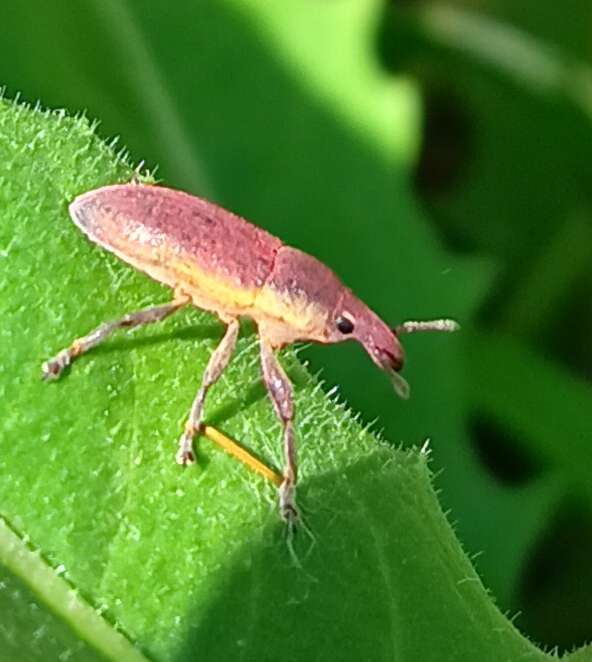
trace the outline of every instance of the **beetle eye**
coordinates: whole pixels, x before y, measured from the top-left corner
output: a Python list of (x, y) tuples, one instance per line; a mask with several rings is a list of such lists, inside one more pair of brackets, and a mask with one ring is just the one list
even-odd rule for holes
[(336, 321), (337, 328), (341, 333), (345, 334), (349, 334), (353, 332), (354, 326), (353, 322), (349, 319), (343, 316), (339, 316)]

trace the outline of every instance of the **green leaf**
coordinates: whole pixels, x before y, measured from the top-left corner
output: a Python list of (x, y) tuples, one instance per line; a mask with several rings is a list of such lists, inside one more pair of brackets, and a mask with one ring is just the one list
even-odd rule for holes
[[(294, 543), (302, 567), (294, 567), (276, 510), (274, 489), (204, 441), (199, 445), (200, 466), (182, 472), (173, 460), (175, 442), (203, 367), (222, 330), (210, 316), (194, 311), (181, 313), (160, 326), (117, 339), (80, 360), (63, 380), (50, 386), (39, 381), (40, 361), (100, 321), (167, 297), (164, 289), (88, 243), (67, 218), (66, 204), (77, 192), (130, 177), (130, 169), (96, 138), (88, 123), (3, 102), (0, 107), (1, 219), (0, 243), (4, 267), (1, 273), (2, 431), (0, 500), (3, 517), (40, 552), (30, 563), (54, 567), (111, 625), (121, 629), (140, 650), (157, 660), (226, 659), (242, 654), (244, 659), (306, 658), (433, 660), (545, 659), (545, 655), (524, 639), (495, 607), (463, 553), (437, 503), (424, 454), (392, 450), (359, 426), (341, 406), (331, 403), (289, 352), (284, 360), (297, 386), (298, 428), (302, 480), (299, 496), (315, 541), (302, 532)], [(208, 403), (207, 418), (275, 464), (280, 465), (279, 428), (259, 382), (255, 340), (249, 334), (241, 340), (238, 355)], [(90, 651), (100, 650), (74, 613), (65, 621), (59, 591), (49, 601), (36, 572), (9, 563), (13, 582), (26, 583), (50, 612), (47, 637), (64, 640), (61, 630), (70, 626), (69, 639), (82, 634)], [(10, 594), (16, 607), (5, 612), (3, 630), (18, 640), (26, 659), (41, 659), (19, 614), (24, 593)], [(3, 562), (11, 556), (4, 546)]]
[(141, 662), (146, 659), (127, 639), (120, 634), (72, 588), (60, 577), (63, 567), (59, 566), (54, 570), (33, 550), (9, 528), (4, 520), (0, 520), (0, 607), (3, 615), (1, 643), (3, 659), (103, 660), (104, 656), (124, 662)]

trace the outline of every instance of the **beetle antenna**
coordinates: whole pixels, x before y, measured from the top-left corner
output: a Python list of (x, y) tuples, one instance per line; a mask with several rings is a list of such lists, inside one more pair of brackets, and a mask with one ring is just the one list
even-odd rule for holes
[(395, 335), (407, 334), (411, 333), (427, 331), (454, 332), (460, 329), (460, 325), (455, 320), (449, 319), (435, 319), (437, 320), (423, 321), (407, 321), (393, 328)]

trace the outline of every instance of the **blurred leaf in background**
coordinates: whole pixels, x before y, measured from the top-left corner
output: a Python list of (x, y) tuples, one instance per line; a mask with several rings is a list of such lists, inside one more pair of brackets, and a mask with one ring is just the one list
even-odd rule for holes
[[(292, 0), (280, 3), (230, 0), (197, 3), (57, 1), (4, 5), (0, 10), (0, 82), (27, 99), (100, 118), (102, 136), (120, 135), (136, 159), (145, 158), (167, 184), (210, 197), (326, 262), (386, 319), (456, 316), (465, 330), (456, 338), (409, 338), (407, 374), (414, 393), (409, 404), (396, 401), (389, 386), (357, 348), (346, 346), (306, 350), (312, 366), (367, 421), (376, 420), (392, 443), (420, 444), (430, 436), (442, 503), (450, 510), (459, 536), (470, 553), (483, 552), (476, 566), (504, 609), (523, 612), (517, 623), (536, 640), (569, 648), (590, 638), (590, 485), (586, 475), (592, 426), (583, 413), (590, 410), (590, 222), (587, 167), (590, 147), (588, 3), (573, 0), (560, 7), (552, 1), (402, 2)], [(133, 292), (142, 279), (122, 283)]]
[(592, 505), (588, 467), (592, 436), (590, 420), (592, 360), (590, 345), (592, 270), (592, 222), (590, 164), (592, 153), (592, 81), (590, 4), (580, 0), (561, 2), (486, 0), (482, 2), (422, 2), (392, 3), (385, 10), (379, 53), (391, 71), (412, 73), (421, 89), (425, 105), (423, 146), (414, 173), (415, 188), (448, 245), (463, 253), (492, 257), (498, 270), (495, 283), (481, 307), (475, 324), (487, 333), (468, 339), (467, 406), (475, 450), (497, 480), (511, 492), (535, 486), (548, 497), (547, 507), (539, 512), (540, 534), (524, 541), (520, 571), (508, 582), (491, 584), (504, 605), (523, 611), (517, 621), (538, 640), (567, 647), (590, 638), (592, 623), (592, 576), (590, 572)]

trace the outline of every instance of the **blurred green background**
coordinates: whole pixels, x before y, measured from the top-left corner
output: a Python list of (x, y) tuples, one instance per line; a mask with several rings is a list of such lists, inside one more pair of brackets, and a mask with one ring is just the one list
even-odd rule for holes
[(338, 383), (340, 396), (395, 443), (418, 444), (430, 437), (440, 497), (464, 546), (499, 605), (533, 641), (567, 650), (592, 638), (592, 482), (589, 478), (591, 450), (592, 212), (588, 166), (592, 153), (592, 14), (588, 0), (478, 0), (462, 2), (301, 0), (285, 2), (218, 0), (192, 2), (53, 0), (4, 4), (0, 8), (0, 80), (6, 95), (99, 118), (101, 136), (119, 136), (135, 161), (143, 159), (166, 184), (209, 197), (325, 261), (382, 316), (394, 322), (445, 315), (459, 318), (464, 331), (455, 338), (409, 338), (407, 370), (414, 396), (407, 404), (396, 401), (388, 384), (357, 347), (307, 348), (304, 353), (314, 372), (321, 370), (327, 389)]

